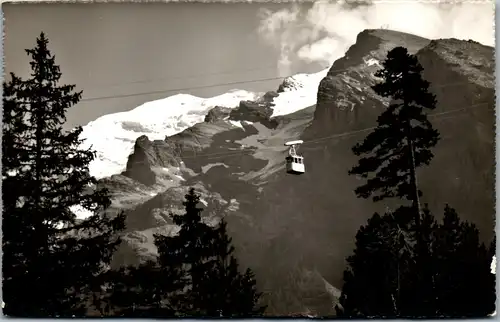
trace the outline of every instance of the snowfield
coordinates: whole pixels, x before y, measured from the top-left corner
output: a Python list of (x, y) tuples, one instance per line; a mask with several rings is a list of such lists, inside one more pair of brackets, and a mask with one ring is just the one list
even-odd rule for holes
[(289, 87), (277, 97), (274, 98), (273, 102), (276, 106), (273, 106), (274, 111), (272, 117), (290, 114), (316, 104), (318, 87), (322, 79), (327, 75), (329, 68), (316, 73), (308, 74), (298, 74), (287, 78), (285, 81)]
[(97, 157), (90, 165), (90, 173), (98, 179), (120, 173), (125, 169), (128, 157), (132, 152), (136, 139), (142, 135), (147, 135), (150, 140), (163, 140), (166, 136), (170, 136), (180, 132), (204, 120), (205, 116), (209, 110), (216, 106), (221, 106), (231, 108), (237, 107), (240, 101), (257, 99), (259, 94), (242, 90), (234, 90), (227, 93), (207, 99), (185, 94), (179, 94), (158, 100), (147, 102), (130, 111), (110, 114), (102, 116), (83, 127), (81, 138), (85, 140), (81, 148), (91, 147), (97, 152)]
[[(132, 152), (136, 139), (144, 134), (151, 140), (163, 140), (166, 136), (170, 136), (180, 132), (204, 120), (205, 116), (209, 110), (216, 106), (231, 108), (237, 108), (241, 100), (257, 100), (262, 94), (241, 90), (234, 90), (227, 93), (210, 98), (202, 98), (186, 94), (178, 94), (163, 99), (147, 102), (130, 111), (110, 114), (100, 117), (84, 126), (81, 138), (85, 140), (81, 148), (91, 147), (96, 151), (97, 157), (90, 165), (90, 173), (98, 179), (120, 173), (125, 170), (128, 157)], [(284, 79), (286, 86), (285, 91), (274, 98), (274, 112), (272, 116), (285, 115), (306, 108), (315, 104), (319, 82), (326, 76), (328, 69), (311, 74), (298, 74)], [(242, 126), (238, 123), (233, 126)]]

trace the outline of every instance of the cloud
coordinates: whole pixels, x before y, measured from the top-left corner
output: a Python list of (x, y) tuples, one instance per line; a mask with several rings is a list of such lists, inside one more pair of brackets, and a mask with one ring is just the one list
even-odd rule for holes
[(490, 46), (494, 46), (494, 3), (488, 1), (448, 4), (424, 2), (413, 1), (389, 1), (367, 4), (367, 3), (318, 1), (307, 8), (303, 5), (294, 4), (289, 8), (273, 12), (267, 9), (260, 12), (260, 24), (258, 30), (261, 37), (279, 50), (280, 54), (278, 65), (280, 76), (286, 76), (290, 74), (293, 61), (315, 62), (327, 67), (335, 60), (343, 56), (346, 51), (355, 41), (358, 34), (365, 29), (385, 28), (405, 32), (432, 39), (443, 38), (471, 39)]
[(294, 32), (298, 29), (297, 27), (299, 19), (300, 9), (299, 5), (295, 4), (290, 9), (273, 12), (267, 9), (261, 10), (259, 19), (261, 19), (258, 31), (261, 36), (269, 43), (274, 44), (279, 48), (280, 54), (278, 61), (278, 66), (281, 74), (287, 75), (290, 71), (291, 65), (290, 55), (295, 46), (296, 37)]

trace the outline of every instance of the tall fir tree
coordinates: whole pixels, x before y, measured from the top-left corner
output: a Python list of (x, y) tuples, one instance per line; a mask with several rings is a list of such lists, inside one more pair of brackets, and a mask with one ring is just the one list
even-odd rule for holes
[[(425, 110), (435, 110), (436, 103), (435, 96), (428, 91), (429, 83), (422, 78), (423, 67), (419, 63), (417, 57), (408, 53), (407, 49), (403, 47), (396, 47), (389, 51), (381, 69), (375, 75), (383, 80), (379, 83), (375, 84), (372, 88), (376, 94), (390, 100), (388, 108), (383, 111), (377, 120), (378, 126), (360, 143), (355, 145), (352, 150), (356, 156), (366, 155), (349, 171), (349, 175), (357, 175), (368, 180), (365, 184), (354, 189), (357, 196), (363, 198), (372, 198), (375, 203), (390, 197), (410, 201), (414, 220), (413, 233), (408, 237), (416, 239), (415, 258), (417, 265), (425, 260), (426, 252), (421, 227), (422, 213), (419, 199), (422, 193), (418, 188), (416, 169), (424, 165), (428, 165), (434, 156), (430, 149), (436, 145), (439, 139), (439, 134), (428, 120)], [(420, 293), (420, 286), (424, 287), (425, 281), (415, 282), (416, 288), (413, 292)], [(421, 279), (424, 275), (418, 275), (414, 277)]]
[(258, 292), (256, 287), (256, 283), (253, 272), (248, 268), (243, 275), (239, 271), (239, 264), (233, 254), (232, 238), (227, 235), (226, 223), (223, 219), (215, 230), (215, 234), (213, 242), (213, 257), (208, 263), (208, 268), (203, 272), (205, 275), (200, 286), (199, 296), (196, 300), (198, 309), (204, 316), (215, 317), (256, 317), (261, 316), (264, 312), (266, 307), (258, 305), (259, 300), (262, 293)]
[[(439, 141), (439, 135), (427, 118), (424, 109), (434, 110), (436, 102), (434, 95), (428, 92), (429, 83), (422, 79), (422, 68), (414, 55), (409, 55), (405, 48), (397, 47), (389, 52), (381, 70), (375, 74), (384, 80), (371, 88), (380, 96), (391, 99), (393, 103), (378, 117), (378, 127), (361, 142), (352, 148), (356, 155), (366, 155), (348, 173), (368, 179), (366, 184), (354, 190), (358, 197), (367, 198), (372, 197), (374, 202), (394, 197), (410, 201), (410, 205), (401, 206), (395, 212), (381, 217), (377, 214), (357, 233), (355, 254), (348, 259), (349, 266), (344, 275), (344, 284), (337, 312), (340, 317), (391, 317), (486, 316), (494, 305), (494, 283), (486, 270), (492, 260), (484, 245), (479, 245), (479, 232), (472, 225), (461, 223), (454, 210), (446, 206), (443, 224), (437, 224), (427, 207), (421, 210), (419, 198), (421, 193), (418, 188), (416, 170), (419, 166), (428, 165), (434, 154), (429, 150)], [(477, 295), (474, 300), (463, 303), (463, 294), (473, 294)]]
[[(3, 299), (5, 303), (4, 314), (11, 316), (38, 317), (59, 317), (82, 316), (87, 312), (88, 297), (99, 285), (94, 285), (95, 277), (104, 270), (119, 242), (115, 233), (124, 228), (124, 219), (122, 215), (112, 218), (105, 216), (103, 212), (111, 203), (106, 190), (95, 190), (96, 179), (90, 175), (88, 165), (96, 157), (92, 150), (81, 150), (79, 136), (82, 131), (81, 126), (69, 132), (63, 130), (66, 111), (81, 100), (82, 92), (74, 92), (75, 85), (59, 85), (61, 72), (48, 48), (48, 40), (42, 32), (37, 39), (35, 48), (26, 50), (31, 59), (31, 77), (25, 80), (11, 73), (11, 80), (3, 84), (4, 94), (2, 155), (3, 195)], [(72, 210), (72, 206), (79, 206), (94, 214), (85, 220), (78, 220)]]
[(170, 276), (175, 275), (179, 276), (176, 291), (161, 295), (171, 306), (176, 308), (177, 316), (220, 317), (247, 317), (261, 315), (264, 308), (257, 305), (260, 295), (256, 290), (255, 281), (252, 271), (248, 268), (243, 275), (238, 271), (238, 262), (232, 254), (234, 250), (226, 231), (226, 224), (223, 220), (217, 228), (211, 227), (203, 222), (201, 216), (203, 209), (198, 207), (199, 197), (192, 188), (186, 196), (184, 215), (172, 215), (174, 222), (181, 227), (177, 236), (169, 236), (155, 235), (156, 242), (159, 252), (159, 262), (161, 267), (168, 270)]
[(160, 266), (166, 269), (168, 268), (169, 272), (178, 276), (178, 291), (168, 294), (169, 302), (173, 302), (179, 315), (185, 315), (194, 316), (200, 314), (197, 300), (204, 296), (200, 293), (200, 286), (203, 282), (204, 273), (208, 267), (208, 261), (213, 253), (213, 248), (212, 244), (215, 234), (212, 228), (202, 222), (201, 214), (204, 209), (197, 207), (200, 199), (192, 187), (184, 200), (185, 213), (181, 215), (170, 214), (174, 223), (180, 227), (178, 235), (174, 236), (155, 235), (155, 243), (158, 248)]
[(358, 164), (348, 172), (352, 175), (357, 175), (368, 179), (365, 185), (359, 187), (354, 191), (359, 197), (366, 198), (372, 197), (374, 201), (379, 201), (389, 197), (395, 197), (410, 200), (415, 213), (415, 219), (418, 227), (420, 209), (419, 198), (421, 194), (417, 184), (416, 168), (429, 164), (433, 156), (430, 149), (438, 143), (439, 133), (434, 129), (428, 119), (424, 110), (434, 110), (436, 103), (435, 96), (428, 91), (429, 83), (422, 78), (423, 67), (419, 63), (416, 56), (409, 54), (405, 47), (396, 47), (389, 52), (381, 70), (377, 71), (376, 76), (383, 80), (372, 87), (376, 94), (392, 100), (390, 106), (377, 118), (378, 126), (366, 137), (363, 142), (354, 146), (353, 151), (356, 156), (367, 155), (359, 160)]

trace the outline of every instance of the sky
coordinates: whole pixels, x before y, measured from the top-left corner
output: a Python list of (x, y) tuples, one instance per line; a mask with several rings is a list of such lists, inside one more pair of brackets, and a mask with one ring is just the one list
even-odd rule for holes
[[(214, 4), (192, 3), (164, 4), (104, 4), (3, 4), (5, 16), (5, 66), (7, 72), (13, 71), (22, 76), (29, 75), (28, 59), (23, 50), (32, 47), (39, 32), (44, 31), (49, 40), (49, 47), (56, 56), (56, 61), (61, 67), (64, 83), (76, 84), (77, 88), (83, 90), (83, 101), (67, 113), (67, 126), (83, 125), (105, 114), (129, 110), (145, 102), (166, 97), (177, 93), (174, 89), (278, 77), (276, 62), (278, 51), (262, 39), (256, 31), (259, 23), (258, 13), (262, 6), (243, 4)], [(280, 80), (214, 87), (204, 89), (181, 91), (205, 97), (209, 97), (229, 91), (234, 87), (242, 87), (258, 91), (277, 89)], [(158, 93), (89, 101), (84, 100), (91, 98), (131, 94), (158, 91)], [(267, 4), (268, 10), (277, 10), (284, 7), (276, 4)], [(298, 63), (297, 72), (303, 69)]]
[[(77, 88), (83, 90), (83, 100), (68, 112), (67, 128), (84, 125), (102, 115), (129, 110), (145, 102), (166, 97), (181, 92), (206, 97), (217, 95), (235, 88), (257, 91), (276, 90), (281, 77), (301, 72), (316, 72), (329, 66), (353, 44), (358, 33), (365, 29), (386, 28), (407, 32), (429, 38), (447, 38), (472, 39), (493, 47), (494, 42), (493, 23), (493, 3), (468, 3), (448, 5), (409, 1), (388, 1), (369, 4), (318, 1), (314, 3), (279, 4), (275, 3), (257, 4), (205, 4), (201, 3), (151, 4), (128, 3), (124, 4), (4, 4), (5, 26), (4, 31), (5, 71), (27, 76), (29, 72), (28, 60), (22, 49), (32, 47), (39, 32), (44, 30), (50, 41), (49, 45), (62, 69), (64, 83), (76, 84)], [(213, 86), (233, 82), (237, 84)]]
[(308, 62), (315, 62), (328, 66), (341, 57), (354, 42), (359, 32), (365, 29), (385, 28), (413, 34), (430, 39), (445, 38), (472, 39), (488, 46), (494, 46), (494, 2), (484, 1), (480, 3), (471, 1), (455, 4), (440, 4), (421, 1), (379, 1), (372, 4), (351, 6), (348, 2), (316, 1), (312, 7), (305, 10), (299, 5), (292, 5), (288, 8), (273, 11), (263, 8), (260, 12), (261, 21), (258, 29), (262, 37), (281, 51), (278, 62), (280, 73), (284, 75), (290, 72), (293, 58)]

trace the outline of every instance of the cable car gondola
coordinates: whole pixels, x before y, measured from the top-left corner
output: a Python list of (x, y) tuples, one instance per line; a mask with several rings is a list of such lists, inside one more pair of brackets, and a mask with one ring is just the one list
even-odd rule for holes
[(305, 173), (304, 157), (298, 154), (296, 147), (304, 142), (301, 140), (296, 140), (294, 141), (285, 142), (285, 146), (289, 146), (289, 155), (285, 158), (286, 162), (286, 172), (290, 174), (295, 174), (297, 175)]

